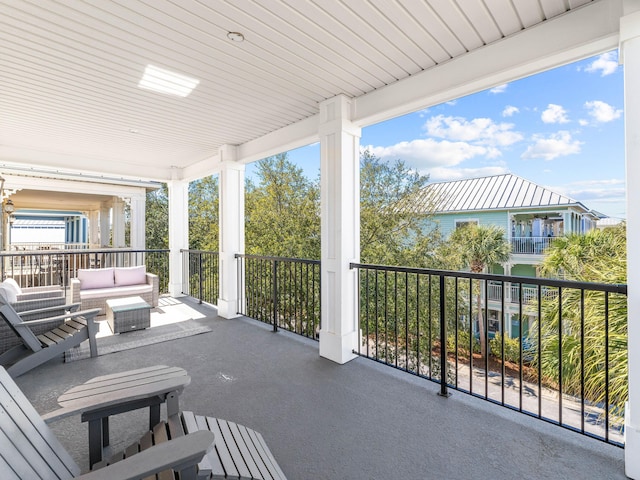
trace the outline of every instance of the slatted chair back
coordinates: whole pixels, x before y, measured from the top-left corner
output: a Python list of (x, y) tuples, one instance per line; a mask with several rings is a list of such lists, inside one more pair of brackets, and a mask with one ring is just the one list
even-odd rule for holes
[(0, 472), (3, 480), (40, 478), (45, 479), (57, 479), (64, 480), (73, 478), (80, 474), (80, 468), (74, 461), (36, 411), (4, 368), (0, 367)]
[(15, 311), (11, 305), (0, 302), (0, 316), (10, 328), (22, 341), (27, 348), (34, 352), (41, 350), (43, 348), (41, 343), (36, 336)]

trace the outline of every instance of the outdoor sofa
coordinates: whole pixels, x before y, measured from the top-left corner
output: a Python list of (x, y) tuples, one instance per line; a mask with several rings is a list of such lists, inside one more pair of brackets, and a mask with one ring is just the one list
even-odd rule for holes
[(152, 307), (157, 307), (159, 294), (159, 280), (157, 275), (146, 272), (146, 267), (144, 265), (133, 267), (116, 267), (92, 269), (79, 269), (77, 278), (70, 279), (71, 303), (81, 303), (81, 310), (99, 308), (101, 316), (106, 314), (106, 302), (110, 299), (138, 296), (142, 298)]

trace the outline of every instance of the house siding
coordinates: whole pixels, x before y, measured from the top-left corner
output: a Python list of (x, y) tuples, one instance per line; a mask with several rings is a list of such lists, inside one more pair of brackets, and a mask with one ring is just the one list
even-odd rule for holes
[(436, 222), (440, 227), (441, 233), (445, 239), (455, 230), (457, 222), (472, 221), (477, 221), (479, 225), (487, 226), (494, 225), (503, 229), (505, 233), (505, 238), (508, 238), (509, 218), (508, 212), (502, 211), (492, 211), (488, 212), (463, 212), (452, 214), (437, 214), (432, 217), (431, 221)]

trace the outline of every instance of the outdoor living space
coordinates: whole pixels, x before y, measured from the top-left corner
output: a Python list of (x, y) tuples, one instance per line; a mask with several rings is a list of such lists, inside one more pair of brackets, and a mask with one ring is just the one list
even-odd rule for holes
[[(68, 363), (54, 360), (15, 379), (40, 414), (57, 409), (56, 398), (69, 388), (100, 375), (159, 364), (185, 368), (192, 380), (180, 397), (180, 408), (233, 421), (260, 432), (288, 479), (332, 478), (376, 479), (411, 478), (493, 478), (497, 479), (578, 478), (624, 478), (623, 450), (458, 392), (445, 399), (438, 395), (438, 385), (363, 358), (341, 366), (318, 355), (317, 342), (282, 330), (274, 334), (270, 326), (245, 317), (229, 320), (217, 316), (216, 309), (184, 296), (168, 308), (189, 312), (194, 319), (183, 322), (209, 328), (209, 332)], [(76, 415), (50, 424), (56, 435), (84, 470), (88, 468), (87, 426)], [(148, 428), (147, 412), (137, 411), (113, 417), (111, 423), (112, 451), (124, 448)], [(152, 329), (120, 335), (153, 334)]]

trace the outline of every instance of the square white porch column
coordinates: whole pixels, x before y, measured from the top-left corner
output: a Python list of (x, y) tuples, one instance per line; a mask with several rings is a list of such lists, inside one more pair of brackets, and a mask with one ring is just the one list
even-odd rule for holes
[(89, 242), (90, 248), (98, 248), (101, 246), (100, 239), (100, 210), (92, 210), (88, 212), (89, 224)]
[(357, 349), (358, 343), (357, 271), (349, 268), (350, 262), (358, 262), (360, 254), (360, 208), (359, 149), (360, 129), (351, 123), (351, 101), (346, 97), (341, 95), (320, 103), (320, 122), (319, 129), (321, 148), (321, 308), (320, 355), (341, 364), (355, 358), (353, 351)]
[(219, 178), (219, 295), (217, 303), (218, 315), (225, 318), (234, 318), (238, 316), (238, 304), (239, 298), (237, 261), (235, 253), (244, 253), (245, 244), (244, 225), (244, 193), (245, 165), (237, 162), (236, 146), (226, 145), (219, 150), (220, 165)]
[[(629, 478), (640, 479), (640, 251), (633, 244), (640, 236), (640, 191), (637, 187), (640, 183), (640, 10), (621, 17), (620, 32), (620, 60), (624, 67), (624, 96), (626, 171), (627, 219), (628, 332), (628, 367), (629, 397), (625, 411), (625, 473)], [(639, 5), (629, 2), (625, 5), (637, 9)]]
[(125, 238), (125, 217), (124, 212), (125, 204), (123, 200), (118, 197), (114, 197), (112, 204), (112, 243), (114, 248), (126, 247)]
[(132, 249), (141, 250), (145, 249), (146, 231), (145, 227), (146, 221), (145, 215), (146, 209), (146, 195), (136, 195), (131, 197), (130, 202), (131, 215), (130, 222), (130, 245)]
[(182, 295), (183, 274), (181, 249), (187, 249), (189, 245), (188, 230), (188, 191), (189, 181), (175, 179), (167, 182), (168, 190), (169, 224), (169, 247), (170, 251), (169, 266), (169, 292), (171, 296), (177, 297)]
[(99, 242), (101, 247), (108, 247), (110, 244), (110, 204), (105, 203), (101, 205), (100, 212), (99, 223), (100, 227), (99, 236)]

